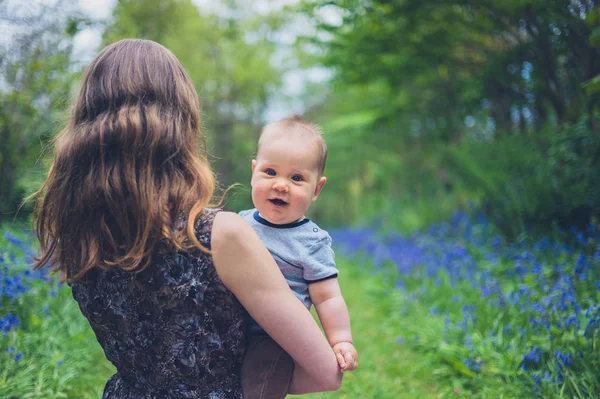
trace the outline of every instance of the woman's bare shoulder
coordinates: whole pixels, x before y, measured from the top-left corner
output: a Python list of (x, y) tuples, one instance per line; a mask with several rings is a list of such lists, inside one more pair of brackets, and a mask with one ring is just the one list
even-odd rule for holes
[(232, 212), (220, 211), (215, 217), (213, 225), (212, 239), (213, 245), (234, 241), (234, 242), (242, 238), (245, 233), (252, 228), (236, 213)]

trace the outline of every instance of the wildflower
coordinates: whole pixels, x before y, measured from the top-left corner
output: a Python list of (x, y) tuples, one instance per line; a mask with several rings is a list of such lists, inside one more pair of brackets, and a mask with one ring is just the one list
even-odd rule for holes
[(535, 346), (534, 346), (529, 353), (525, 354), (523, 357), (523, 361), (526, 361), (535, 363), (539, 363), (540, 360), (543, 353), (543, 351), (539, 348)]
[(469, 369), (476, 372), (480, 371), (483, 361), (481, 360), (466, 358), (465, 360), (464, 358), (464, 363), (467, 367)]
[(23, 242), (22, 240), (13, 235), (8, 231), (5, 231), (3, 238), (5, 239), (11, 244), (18, 247), (22, 246)]
[(545, 381), (550, 381), (550, 375), (549, 371), (545, 370), (544, 372), (543, 379)]
[(471, 351), (474, 349), (472, 339), (470, 335), (466, 335), (464, 341), (465, 347)]
[(578, 274), (582, 273), (585, 268), (587, 262), (586, 256), (582, 254), (580, 254), (577, 259), (576, 261), (575, 268), (575, 273)]
[(545, 309), (538, 303), (534, 303), (530, 305), (531, 310), (532, 310), (539, 314), (543, 314), (545, 311)]
[(593, 318), (590, 319), (586, 328), (584, 334), (585, 337), (589, 337), (592, 336), (597, 328), (598, 324), (598, 319), (593, 317)]
[(572, 363), (572, 358), (571, 354), (565, 353), (564, 355), (560, 350), (556, 350), (554, 353), (556, 357), (559, 362), (559, 365), (557, 365), (557, 368), (560, 369), (562, 368), (562, 365), (567, 366), (571, 365)]
[(12, 327), (18, 327), (20, 323), (20, 321), (17, 317), (12, 314), (9, 314), (3, 318), (0, 318), (0, 331), (4, 331), (6, 332), (10, 331)]

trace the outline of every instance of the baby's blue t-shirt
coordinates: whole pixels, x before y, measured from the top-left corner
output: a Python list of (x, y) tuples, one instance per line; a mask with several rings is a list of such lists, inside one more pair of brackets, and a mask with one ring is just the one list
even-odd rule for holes
[(304, 219), (298, 222), (281, 225), (272, 224), (260, 216), (256, 209), (250, 209), (239, 213), (253, 228), (272, 255), (293, 292), (309, 310), (312, 304), (308, 288), (309, 284), (338, 276), (338, 271), (335, 265), (335, 257), (331, 246), (332, 240), (328, 233), (309, 219)]

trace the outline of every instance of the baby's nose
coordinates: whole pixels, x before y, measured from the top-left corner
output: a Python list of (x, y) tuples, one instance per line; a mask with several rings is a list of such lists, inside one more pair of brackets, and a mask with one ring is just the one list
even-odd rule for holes
[(278, 179), (274, 182), (273, 187), (273, 189), (277, 191), (286, 192), (290, 191), (289, 190), (289, 188), (287, 184), (279, 179)]

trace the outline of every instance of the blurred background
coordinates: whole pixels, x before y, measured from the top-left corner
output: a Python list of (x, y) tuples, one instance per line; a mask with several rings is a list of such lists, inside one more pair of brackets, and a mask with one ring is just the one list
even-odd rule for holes
[[(229, 200), (229, 209), (250, 207), (247, 185), (259, 130), (262, 124), (297, 113), (322, 126), (329, 146), (328, 185), (313, 213), (323, 223), (330, 225), (372, 221), (377, 217), (408, 230), (442, 219), (458, 208), (470, 203), (486, 211), (511, 238), (536, 228), (586, 226), (600, 210), (598, 183), (600, 145), (596, 134), (600, 78), (598, 11), (594, 1), (446, 1), (439, 3), (416, 1), (192, 1), (38, 0), (27, 4), (13, 0), (0, 1), (0, 45), (1, 91), (0, 218), (11, 221), (24, 196), (33, 192), (43, 179), (49, 154), (41, 151), (64, 123), (71, 96), (87, 63), (103, 46), (123, 38), (136, 37), (156, 40), (171, 49), (186, 67), (200, 94), (213, 165), (224, 187), (236, 182), (246, 185)], [(27, 218), (32, 206), (27, 205), (18, 217)]]
[[(361, 255), (340, 250), (342, 265), (349, 267), (347, 288), (362, 294), (349, 307), (365, 321), (361, 337), (372, 355), (362, 377), (346, 378), (341, 397), (492, 397), (509, 385), (504, 397), (600, 397), (597, 369), (600, 358), (576, 357), (584, 351), (596, 352), (597, 312), (600, 254), (596, 232), (600, 206), (600, 2), (595, 0), (447, 0), (434, 2), (418, 0), (255, 0), (31, 0), (0, 0), (0, 225), (4, 231), (0, 243), (2, 275), (0, 313), (0, 365), (6, 365), (4, 397), (37, 397), (79, 397), (94, 386), (97, 393), (111, 366), (101, 365), (97, 377), (77, 388), (45, 374), (53, 391), (36, 390), (27, 373), (41, 366), (26, 356), (43, 350), (25, 343), (41, 325), (50, 330), (61, 323), (47, 315), (71, 312), (72, 324), (82, 328), (72, 333), (84, 343), (90, 332), (70, 299), (68, 290), (44, 275), (22, 274), (33, 247), (28, 238), (33, 204), (28, 203), (15, 215), (24, 198), (39, 187), (50, 164), (52, 138), (66, 122), (70, 101), (85, 67), (103, 46), (126, 37), (153, 39), (171, 49), (187, 69), (201, 98), (203, 122), (212, 163), (222, 187), (242, 183), (229, 193), (226, 208), (235, 211), (250, 208), (250, 168), (261, 125), (296, 113), (321, 126), (329, 148), (326, 187), (309, 215), (331, 231), (341, 248), (360, 250)], [(485, 287), (519, 311), (463, 308), (490, 302)], [(46, 349), (53, 375), (69, 350), (70, 341), (61, 349)], [(455, 298), (462, 280), (473, 294), (467, 302)], [(420, 386), (407, 369), (430, 373)], [(503, 335), (490, 355), (485, 337)], [(410, 327), (431, 331), (429, 338), (409, 335)], [(569, 379), (568, 366), (587, 377)], [(408, 314), (415, 318), (410, 326), (398, 321)], [(33, 318), (23, 308), (42, 308)], [(450, 333), (448, 325), (465, 322)], [(70, 371), (91, 367), (77, 363)], [(524, 305), (536, 316), (522, 314)], [(397, 363), (389, 366), (390, 352)]]

